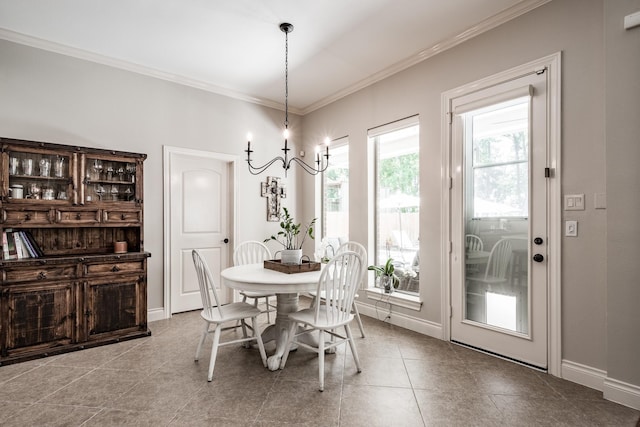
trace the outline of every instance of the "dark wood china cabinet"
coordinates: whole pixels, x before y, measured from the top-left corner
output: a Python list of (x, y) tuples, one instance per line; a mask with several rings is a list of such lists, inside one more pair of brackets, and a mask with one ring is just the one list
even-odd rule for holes
[(12, 363), (85, 348), (150, 335), (147, 325), (147, 259), (151, 255), (143, 249), (143, 163), (147, 155), (42, 142), (0, 138), (0, 228), (2, 239), (2, 255), (0, 259), (0, 365)]

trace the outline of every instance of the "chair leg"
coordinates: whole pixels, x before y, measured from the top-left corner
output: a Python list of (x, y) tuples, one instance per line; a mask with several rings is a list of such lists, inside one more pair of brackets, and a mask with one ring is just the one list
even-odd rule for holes
[(355, 344), (350, 327), (347, 323), (345, 326), (345, 332), (347, 336), (351, 351), (355, 361), (358, 373), (361, 373), (362, 370), (356, 348)]
[(267, 367), (267, 360), (266, 353), (263, 341), (261, 335), (261, 334), (258, 328), (257, 317), (252, 317), (253, 337), (257, 339), (259, 350), (263, 364), (264, 367)]
[(355, 316), (356, 319), (361, 333), (362, 338), (365, 338), (365, 335), (362, 322), (360, 316), (355, 300), (352, 305)]
[(269, 298), (267, 295), (265, 298), (266, 304), (266, 309), (268, 322), (270, 325), (270, 311)]
[(323, 392), (324, 388), (324, 359), (325, 351), (324, 330), (320, 329), (319, 331), (318, 352), (319, 362), (318, 360), (319, 368), (319, 391)]
[(214, 368), (216, 360), (219, 343), (221, 329), (221, 325), (216, 325), (216, 328), (214, 334), (209, 366), (208, 373), (208, 381), (211, 382), (212, 380)]
[(206, 321), (205, 324), (204, 329), (202, 333), (196, 350), (195, 359), (196, 363), (199, 359), (199, 355), (203, 344), (205, 340), (208, 333), (209, 324)]

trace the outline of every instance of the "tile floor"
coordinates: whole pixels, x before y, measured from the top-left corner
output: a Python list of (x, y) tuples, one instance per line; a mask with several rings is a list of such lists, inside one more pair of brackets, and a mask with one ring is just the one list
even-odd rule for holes
[(311, 352), (301, 349), (291, 355), (284, 371), (271, 372), (262, 367), (257, 350), (233, 345), (220, 349), (213, 382), (206, 382), (210, 340), (198, 363), (194, 363), (193, 355), (201, 327), (199, 312), (176, 314), (172, 319), (150, 323), (153, 336), (0, 368), (0, 426), (280, 426), (284, 425), (357, 426), (636, 426), (640, 412), (602, 399), (600, 392), (458, 346), (422, 335), (367, 317), (363, 317), (367, 337), (362, 339), (353, 324), (364, 372), (357, 374), (349, 350), (342, 345), (338, 353), (326, 357), (326, 384), (324, 393), (317, 391), (317, 359)]

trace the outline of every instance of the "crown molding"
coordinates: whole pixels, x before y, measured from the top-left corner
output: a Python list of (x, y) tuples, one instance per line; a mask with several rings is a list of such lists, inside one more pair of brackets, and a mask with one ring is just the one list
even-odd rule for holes
[[(131, 62), (114, 58), (12, 31), (7, 29), (0, 28), (0, 38), (12, 42), (116, 68), (202, 90), (259, 105), (284, 111), (284, 104), (270, 100), (249, 96), (243, 93), (202, 81), (175, 74), (165, 72)], [(551, 1), (552, 0), (525, 0), (481, 22), (451, 38), (442, 41), (409, 57), (350, 86), (303, 108), (289, 107), (289, 111), (298, 115), (305, 115), (380, 81), (479, 35)]]
[[(0, 28), (0, 38), (12, 42), (79, 59), (84, 60), (143, 75), (202, 90), (209, 92), (263, 106), (284, 111), (284, 105), (278, 102), (246, 95), (246, 94), (198, 80), (175, 74), (162, 71), (149, 67), (84, 50), (16, 32), (2, 28)], [(289, 107), (289, 111), (299, 115), (302, 110)]]
[(300, 114), (304, 115), (330, 104), (336, 101), (417, 64), (444, 51), (452, 48), (466, 41), (528, 12), (551, 1), (552, 0), (525, 0), (495, 15), (452, 37), (435, 44), (429, 48), (422, 50), (411, 56), (342, 90), (320, 100), (302, 109)]

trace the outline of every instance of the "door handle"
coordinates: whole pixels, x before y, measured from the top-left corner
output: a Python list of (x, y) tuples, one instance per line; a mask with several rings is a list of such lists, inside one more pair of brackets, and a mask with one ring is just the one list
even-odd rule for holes
[(537, 237), (534, 239), (534, 243), (537, 245), (541, 245), (543, 243), (543, 239), (539, 237)]
[(535, 254), (533, 257), (533, 259), (534, 261), (539, 263), (543, 261), (544, 260), (544, 256), (540, 254)]
[(220, 242), (227, 244), (229, 243), (229, 239), (227, 238), (224, 239)]

